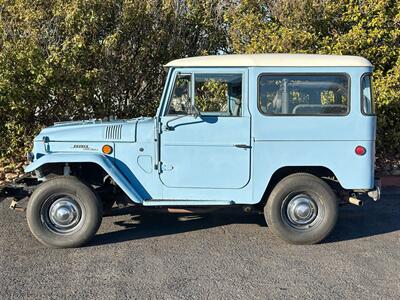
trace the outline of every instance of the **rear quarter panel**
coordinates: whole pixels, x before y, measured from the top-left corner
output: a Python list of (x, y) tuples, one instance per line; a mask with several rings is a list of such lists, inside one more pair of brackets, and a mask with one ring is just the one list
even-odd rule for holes
[[(362, 74), (373, 71), (369, 68), (361, 67), (347, 67), (305, 68), (250, 68), (250, 97), (249, 108), (252, 113), (252, 128), (254, 164), (252, 169), (253, 187), (253, 200), (261, 199), (267, 185), (274, 172), (282, 167), (315, 166), (323, 166), (329, 168), (336, 176), (342, 186), (347, 189), (369, 189), (374, 187), (374, 167), (376, 116), (366, 116), (361, 113), (360, 88), (360, 79)], [(265, 73), (347, 73), (350, 78), (350, 95), (351, 101), (349, 114), (345, 116), (274, 116), (262, 114), (258, 108), (257, 88), (259, 75)], [(357, 156), (354, 150), (357, 145), (362, 145), (368, 150), (365, 156)]]

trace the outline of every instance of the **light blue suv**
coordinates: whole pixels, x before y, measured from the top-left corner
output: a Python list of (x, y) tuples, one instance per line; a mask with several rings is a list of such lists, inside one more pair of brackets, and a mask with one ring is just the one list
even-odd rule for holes
[(29, 226), (34, 236), (45, 245), (56, 247), (77, 247), (87, 242), (96, 232), (100, 225), (104, 210), (108, 210), (116, 200), (122, 203), (123, 198), (137, 205), (174, 208), (184, 207), (241, 205), (246, 209), (262, 209), (269, 227), (276, 235), (290, 243), (309, 244), (320, 242), (329, 234), (336, 222), (339, 202), (362, 204), (357, 195), (364, 193), (377, 200), (379, 196), (379, 189), (374, 179), (374, 167), (376, 119), (371, 91), (371, 74), (373, 67), (369, 61), (361, 57), (344, 56), (266, 54), (252, 55), (226, 55), (186, 58), (167, 63), (168, 72), (165, 87), (156, 116), (106, 122), (94, 120), (58, 123), (44, 130), (35, 138), (33, 152), (28, 155), (32, 163), (24, 171), (34, 173), (42, 183), (33, 193), (28, 203), (27, 216)]

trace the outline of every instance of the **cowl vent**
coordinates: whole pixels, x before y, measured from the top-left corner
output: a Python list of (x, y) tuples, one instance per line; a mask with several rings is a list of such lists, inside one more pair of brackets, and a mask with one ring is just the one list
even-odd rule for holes
[(120, 140), (122, 137), (122, 129), (123, 125), (109, 125), (111, 126), (107, 126), (105, 130), (105, 139), (112, 140)]

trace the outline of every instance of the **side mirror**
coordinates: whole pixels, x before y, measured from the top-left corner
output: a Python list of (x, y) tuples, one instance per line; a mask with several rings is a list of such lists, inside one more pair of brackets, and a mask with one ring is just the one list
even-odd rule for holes
[(195, 119), (201, 115), (201, 114), (199, 110), (194, 104), (190, 104), (190, 105), (187, 112), (189, 112), (187, 113), (195, 118)]
[(182, 107), (185, 111), (187, 114), (187, 115), (183, 114), (184, 115), (179, 115), (174, 118), (170, 119), (165, 125), (163, 130), (170, 131), (174, 130), (174, 127), (169, 125), (169, 123), (189, 115), (194, 117), (195, 119), (201, 115), (200, 111), (199, 110), (196, 106), (191, 104), (190, 102), (186, 102), (184, 107), (183, 105)]

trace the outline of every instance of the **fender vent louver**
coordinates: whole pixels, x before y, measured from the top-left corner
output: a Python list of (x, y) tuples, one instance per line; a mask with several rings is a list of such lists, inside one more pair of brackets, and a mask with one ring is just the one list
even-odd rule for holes
[(105, 139), (114, 140), (120, 140), (122, 137), (122, 125), (109, 125), (111, 126), (107, 126), (105, 130)]

